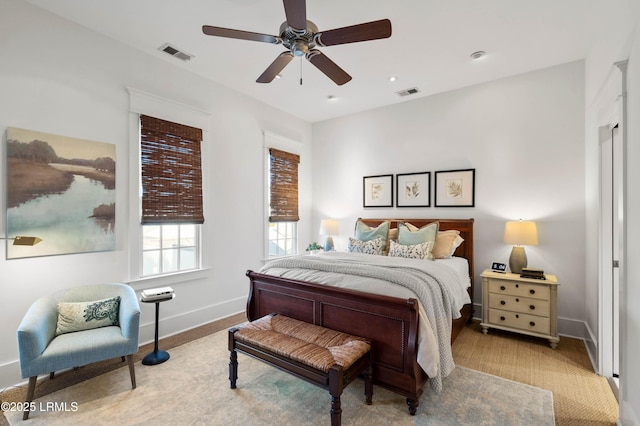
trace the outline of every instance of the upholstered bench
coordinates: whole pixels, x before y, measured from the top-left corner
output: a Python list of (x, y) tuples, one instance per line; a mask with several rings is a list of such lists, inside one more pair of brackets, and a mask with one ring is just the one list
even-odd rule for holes
[(272, 314), (241, 326), (230, 329), (228, 345), (230, 353), (229, 376), (231, 390), (235, 389), (238, 369), (237, 350), (328, 390), (331, 396), (331, 425), (340, 425), (342, 412), (340, 398), (344, 388), (360, 374), (364, 372), (366, 405), (370, 405), (372, 400), (372, 356), (370, 342), (362, 338), (304, 322), (281, 315)]

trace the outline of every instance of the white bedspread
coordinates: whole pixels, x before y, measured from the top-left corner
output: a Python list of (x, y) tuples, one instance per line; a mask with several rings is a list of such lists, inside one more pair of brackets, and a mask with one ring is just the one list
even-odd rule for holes
[[(277, 259), (269, 262), (259, 271), (266, 274), (363, 291), (372, 293), (405, 298), (416, 298), (419, 302), (418, 363), (429, 377), (433, 388), (439, 392), (442, 388), (442, 378), (448, 376), (455, 366), (452, 358), (450, 341), (451, 335), (451, 319), (459, 317), (462, 306), (470, 301), (466, 288), (469, 284), (468, 277), (461, 276), (459, 262), (446, 262), (421, 260), (343, 252), (328, 252), (313, 256), (303, 255)], [(452, 263), (458, 266), (452, 268)]]

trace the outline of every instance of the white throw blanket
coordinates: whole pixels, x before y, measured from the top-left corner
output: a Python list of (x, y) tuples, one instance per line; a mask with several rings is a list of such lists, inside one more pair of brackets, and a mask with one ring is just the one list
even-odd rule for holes
[(353, 288), (359, 290), (399, 297), (414, 297), (418, 299), (420, 307), (418, 362), (430, 379), (432, 388), (439, 392), (442, 388), (442, 378), (448, 376), (455, 366), (451, 351), (451, 319), (460, 317), (459, 307), (456, 307), (450, 289), (452, 280), (458, 279), (450, 268), (431, 261), (341, 252), (331, 252), (313, 256), (305, 255), (276, 259), (269, 262), (260, 269), (262, 273), (323, 284)]

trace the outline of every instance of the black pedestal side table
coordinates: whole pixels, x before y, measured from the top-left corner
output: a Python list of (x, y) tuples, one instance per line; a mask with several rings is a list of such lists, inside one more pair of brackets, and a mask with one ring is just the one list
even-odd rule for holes
[(159, 306), (161, 302), (172, 300), (176, 296), (173, 293), (170, 297), (159, 299), (152, 300), (140, 298), (141, 302), (148, 303), (155, 303), (155, 330), (154, 351), (148, 354), (143, 358), (142, 363), (144, 365), (156, 365), (167, 361), (170, 357), (169, 353), (158, 349), (159, 331)]

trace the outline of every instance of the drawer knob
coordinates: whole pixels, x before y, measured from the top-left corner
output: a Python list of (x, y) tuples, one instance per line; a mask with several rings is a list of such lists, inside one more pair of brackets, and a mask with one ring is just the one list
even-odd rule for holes
[(506, 287), (505, 286), (501, 286), (500, 288), (502, 291), (506, 290)]
[(500, 319), (501, 321), (505, 321), (507, 319), (503, 316), (501, 316)]
[(530, 309), (533, 310), (535, 310), (535, 305), (530, 305)]
[(518, 302), (519, 302), (519, 298), (516, 298), (515, 301)]
[(533, 289), (532, 289), (528, 292), (533, 295), (534, 293), (535, 295), (535, 290)]
[(505, 305), (507, 303), (503, 300), (501, 300), (500, 303), (501, 305)]
[(533, 321), (532, 321), (529, 323), (531, 327), (534, 327), (535, 326), (535, 322)]

